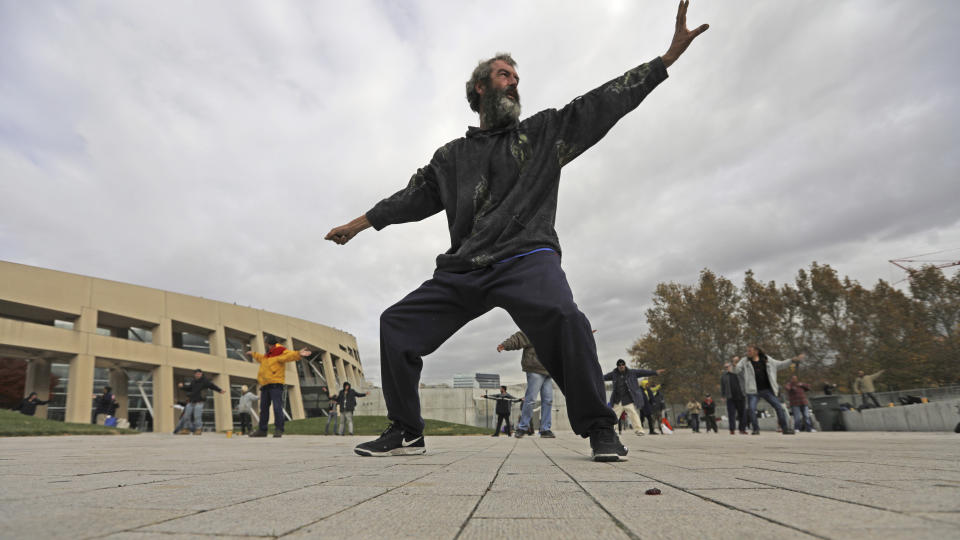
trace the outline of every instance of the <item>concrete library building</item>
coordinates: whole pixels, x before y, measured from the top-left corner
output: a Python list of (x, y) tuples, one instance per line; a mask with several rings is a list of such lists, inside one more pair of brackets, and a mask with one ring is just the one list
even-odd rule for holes
[(0, 261), (0, 368), (19, 374), (19, 378), (4, 377), (4, 381), (18, 380), (23, 388), (3, 390), (7, 394), (36, 392), (48, 404), (37, 408), (36, 416), (76, 423), (90, 423), (93, 419), (93, 396), (109, 384), (117, 400), (116, 418), (129, 420), (131, 427), (143, 431), (171, 432), (180, 413), (176, 405), (187, 399), (176, 383), (190, 380), (199, 367), (225, 394), (210, 392), (204, 410), (204, 430), (231, 430), (237, 421), (235, 410), (242, 384), (255, 389), (258, 364), (243, 353), (251, 350), (264, 353), (266, 338), (275, 337), (288, 348), (313, 350), (311, 358), (287, 364), (286, 380), (287, 388), (286, 413), (292, 420), (321, 415), (328, 398), (319, 388), (328, 386), (332, 393), (346, 381), (359, 389), (366, 385), (355, 337), (344, 331), (290, 316), (177, 293), (52, 270)]

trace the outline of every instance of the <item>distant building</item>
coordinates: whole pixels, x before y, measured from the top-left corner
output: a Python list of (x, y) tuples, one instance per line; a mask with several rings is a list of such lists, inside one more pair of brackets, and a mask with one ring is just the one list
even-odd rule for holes
[(461, 375), (454, 375), (453, 382), (453, 388), (478, 388), (479, 386), (476, 380), (475, 375), (459, 374)]
[(177, 293), (18, 264), (0, 261), (0, 362), (27, 362), (25, 395), (34, 390), (51, 404), (39, 407), (35, 416), (88, 424), (92, 418), (92, 395), (109, 383), (118, 401), (117, 417), (128, 418), (137, 429), (170, 432), (176, 420), (173, 404), (186, 398), (176, 383), (191, 379), (194, 368), (201, 368), (214, 383), (231, 392), (208, 395), (203, 420), (208, 429), (231, 430), (240, 384), (255, 385), (259, 366), (243, 353), (251, 350), (265, 353), (265, 338), (276, 337), (288, 348), (314, 350), (312, 358), (286, 365), (287, 413), (294, 419), (319, 414), (328, 397), (318, 390), (327, 385), (333, 392), (347, 380), (359, 389), (365, 381), (355, 338), (346, 332), (298, 318)]
[(454, 388), (482, 388), (486, 389), (493, 388), (499, 388), (500, 384), (500, 374), (495, 374), (476, 373), (471, 375), (463, 374), (455, 375), (453, 380)]

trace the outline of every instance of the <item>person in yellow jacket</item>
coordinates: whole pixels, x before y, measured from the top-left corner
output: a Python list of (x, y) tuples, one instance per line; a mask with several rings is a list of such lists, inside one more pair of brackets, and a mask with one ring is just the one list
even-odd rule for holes
[(283, 400), (283, 392), (285, 384), (285, 363), (296, 361), (313, 353), (307, 349), (296, 351), (281, 346), (276, 338), (268, 338), (267, 342), (268, 348), (267, 354), (248, 352), (260, 365), (257, 377), (261, 391), (260, 400), (260, 413), (258, 430), (248, 436), (253, 437), (266, 437), (269, 417), (270, 404), (274, 406), (274, 438), (282, 437), (284, 423)]

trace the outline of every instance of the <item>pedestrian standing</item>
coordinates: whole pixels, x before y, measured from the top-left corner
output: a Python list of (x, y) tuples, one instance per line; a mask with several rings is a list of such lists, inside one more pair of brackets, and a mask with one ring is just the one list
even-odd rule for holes
[(886, 370), (881, 370), (870, 375), (866, 375), (860, 370), (857, 377), (854, 382), (853, 388), (855, 393), (861, 396), (861, 406), (867, 406), (866, 397), (872, 400), (874, 407), (880, 407), (880, 404), (874, 395), (875, 389), (874, 382), (876, 378), (883, 374)]
[(280, 345), (278, 337), (269, 336), (266, 341), (269, 351), (265, 354), (250, 351), (248, 353), (260, 364), (257, 377), (260, 390), (260, 412), (258, 430), (248, 436), (253, 437), (267, 437), (270, 409), (272, 404), (274, 415), (274, 438), (281, 438), (285, 421), (283, 409), (286, 363), (296, 361), (309, 356), (313, 353), (305, 348), (298, 351), (288, 349)]
[(718, 433), (718, 428), (716, 420), (716, 405), (712, 398), (711, 394), (707, 393), (702, 404), (704, 416), (707, 424), (706, 429), (708, 434), (712, 428), (714, 433)]
[(659, 433), (655, 430), (659, 424), (654, 419), (657, 413), (654, 411), (656, 398), (652, 389), (653, 387), (648, 379), (644, 379), (640, 384), (644, 401), (643, 405), (639, 409), (643, 421), (647, 425), (649, 434), (654, 435)]
[(249, 391), (248, 385), (241, 385), (241, 396), (238, 401), (237, 410), (238, 411), (242, 435), (246, 435), (248, 432), (252, 432), (252, 421), (253, 404), (259, 400), (259, 396)]
[(685, 405), (688, 413), (688, 420), (693, 433), (699, 433), (699, 425), (701, 408), (701, 404), (694, 398)]
[(663, 435), (663, 426), (665, 419), (666, 403), (663, 394), (663, 384), (652, 386), (651, 391), (653, 395), (652, 402), (653, 400), (653, 406), (658, 433)]
[(638, 381), (639, 378), (660, 375), (667, 370), (633, 369), (627, 368), (625, 360), (618, 359), (614, 370), (602, 376), (605, 381), (612, 381), (612, 390), (610, 401), (614, 412), (618, 418), (625, 411), (636, 435), (643, 435), (641, 420), (638, 411), (638, 407), (642, 410), (646, 401), (645, 393), (641, 391)]
[(527, 384), (525, 394), (522, 402), (520, 419), (517, 424), (516, 437), (521, 439), (531, 427), (532, 415), (535, 401), (539, 392), (541, 404), (541, 413), (539, 433), (541, 438), (554, 438), (555, 436), (551, 430), (552, 422), (553, 383), (549, 373), (537, 357), (535, 349), (529, 339), (522, 331), (518, 331), (496, 347), (498, 352), (522, 349), (521, 368), (526, 376)]
[(507, 392), (506, 386), (500, 386), (500, 393), (493, 396), (486, 395), (482, 396), (487, 399), (492, 399), (496, 400), (496, 406), (495, 411), (497, 416), (497, 420), (495, 432), (490, 436), (497, 437), (500, 435), (501, 425), (505, 423), (507, 436), (511, 436), (512, 430), (509, 416), (511, 411), (512, 403), (523, 401), (514, 397)]
[(746, 402), (746, 397), (743, 388), (743, 383), (741, 377), (733, 371), (733, 364), (727, 361), (724, 365), (724, 372), (721, 378), (721, 392), (725, 400), (726, 404), (730, 435), (734, 435), (738, 427), (741, 434), (747, 434), (746, 427), (747, 423)]
[(319, 390), (328, 397), (328, 401), (326, 409), (327, 417), (327, 421), (325, 427), (325, 435), (328, 435), (331, 422), (333, 423), (333, 434), (338, 436), (339, 416), (339, 405), (337, 402), (337, 396), (330, 395), (328, 387), (324, 386)]
[(734, 357), (735, 372), (742, 373), (747, 397), (748, 413), (753, 428), (752, 435), (759, 435), (759, 423), (757, 417), (757, 404), (759, 399), (763, 399), (773, 407), (778, 419), (778, 423), (784, 435), (795, 434), (788, 422), (786, 413), (777, 396), (779, 392), (779, 386), (777, 380), (777, 371), (793, 362), (800, 362), (804, 357), (803, 353), (791, 359), (779, 361), (769, 357), (756, 344), (748, 347), (747, 353), (744, 358)]
[(794, 429), (798, 431), (805, 431), (809, 432), (814, 431), (813, 424), (809, 410), (809, 402), (805, 392), (810, 390), (809, 385), (799, 382), (798, 375), (793, 375), (790, 381), (783, 386), (787, 392), (789, 401), (791, 408), (794, 421)]
[(346, 426), (349, 424), (349, 435), (353, 436), (354, 428), (353, 419), (358, 397), (364, 397), (367, 393), (359, 393), (353, 390), (349, 382), (344, 382), (343, 388), (338, 395), (336, 400), (342, 417), (341, 421), (339, 434), (344, 435)]
[(202, 419), (202, 414), (206, 398), (206, 390), (211, 389), (219, 393), (223, 394), (225, 391), (216, 385), (206, 377), (201, 369), (197, 368), (194, 373), (194, 378), (186, 383), (180, 382), (177, 386), (188, 393), (188, 403), (184, 412), (186, 418), (185, 431), (180, 434), (186, 434), (192, 431), (193, 435), (201, 435), (203, 426)]

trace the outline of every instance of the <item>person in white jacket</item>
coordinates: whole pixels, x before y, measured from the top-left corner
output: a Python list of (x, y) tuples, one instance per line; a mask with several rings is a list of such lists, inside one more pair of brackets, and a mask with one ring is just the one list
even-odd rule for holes
[(759, 435), (759, 424), (757, 418), (757, 407), (758, 399), (762, 398), (774, 408), (783, 434), (794, 434), (789, 424), (786, 412), (778, 398), (779, 388), (777, 381), (777, 371), (793, 362), (800, 362), (804, 357), (803, 353), (789, 360), (776, 360), (767, 356), (756, 344), (748, 347), (746, 358), (741, 358), (736, 355), (733, 359), (735, 365), (734, 371), (742, 376), (744, 384), (744, 389), (747, 396), (748, 416), (754, 435)]

